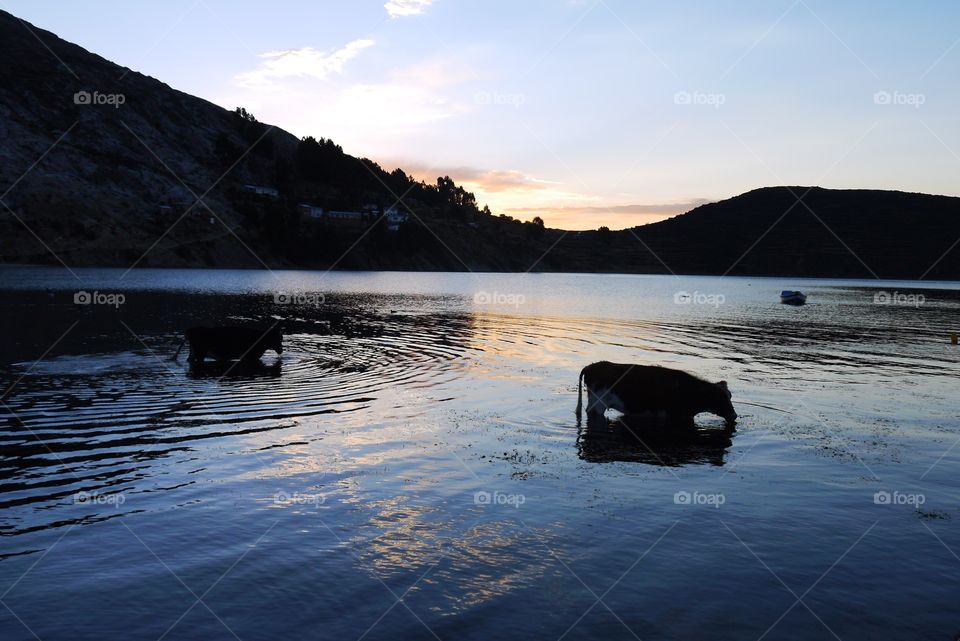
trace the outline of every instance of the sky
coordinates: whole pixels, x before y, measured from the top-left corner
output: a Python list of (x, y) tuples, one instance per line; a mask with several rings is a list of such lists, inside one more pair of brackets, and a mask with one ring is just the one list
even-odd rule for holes
[(269, 3), (216, 0), (167, 0), (163, 2), (0, 0), (1, 8), (115, 62), (231, 109), (242, 105), (262, 120), (298, 135), (332, 138), (348, 152), (430, 181), (447, 174), (495, 211), (526, 220), (539, 216), (550, 226), (568, 229), (623, 228), (674, 216), (700, 204), (770, 185), (817, 185), (834, 188), (875, 188), (959, 195), (960, 135), (960, 3), (936, 1), (745, 0), (737, 2), (649, 2), (645, 0), (275, 0)]

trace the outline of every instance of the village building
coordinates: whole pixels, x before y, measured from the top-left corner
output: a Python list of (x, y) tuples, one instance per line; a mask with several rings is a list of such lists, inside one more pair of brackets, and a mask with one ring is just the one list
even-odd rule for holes
[(331, 210), (324, 213), (324, 220), (332, 224), (336, 224), (348, 226), (359, 226), (376, 218), (367, 212), (357, 211), (349, 211)]
[(302, 203), (298, 205), (298, 210), (302, 220), (303, 219), (314, 221), (319, 221), (324, 217), (325, 210), (321, 207), (306, 203)]
[(250, 184), (245, 184), (241, 187), (245, 193), (276, 199), (279, 198), (279, 191), (277, 188), (266, 186)]
[(388, 231), (398, 231), (400, 225), (408, 220), (408, 213), (399, 211), (394, 205), (383, 210), (379, 205), (369, 204), (362, 206), (359, 211), (341, 210), (330, 210), (308, 203), (300, 203), (297, 208), (302, 221), (322, 223), (346, 227), (361, 227), (376, 223), (383, 217)]
[(168, 201), (157, 205), (155, 213), (155, 216), (161, 219), (170, 219), (180, 217), (186, 215), (194, 216), (198, 214), (202, 208), (196, 202), (180, 201)]
[(384, 211), (384, 216), (386, 220), (387, 228), (390, 231), (398, 231), (401, 224), (407, 222), (409, 217), (408, 212), (398, 210), (396, 205), (392, 205)]

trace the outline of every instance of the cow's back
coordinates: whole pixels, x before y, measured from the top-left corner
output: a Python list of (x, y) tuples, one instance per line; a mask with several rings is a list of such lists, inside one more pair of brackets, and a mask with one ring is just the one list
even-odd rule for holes
[(238, 358), (255, 347), (262, 334), (256, 330), (240, 327), (195, 327), (187, 330), (186, 335), (192, 346), (222, 359), (227, 358)]

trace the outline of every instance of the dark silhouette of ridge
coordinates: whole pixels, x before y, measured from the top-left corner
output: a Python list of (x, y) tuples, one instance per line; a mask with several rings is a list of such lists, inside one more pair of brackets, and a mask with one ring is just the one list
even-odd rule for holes
[(881, 190), (840, 190), (795, 186), (757, 189), (727, 200), (703, 205), (683, 215), (633, 230), (668, 264), (682, 265), (685, 272), (812, 276), (854, 276), (858, 277), (956, 279), (960, 272), (960, 254), (954, 246), (960, 238), (960, 198)]

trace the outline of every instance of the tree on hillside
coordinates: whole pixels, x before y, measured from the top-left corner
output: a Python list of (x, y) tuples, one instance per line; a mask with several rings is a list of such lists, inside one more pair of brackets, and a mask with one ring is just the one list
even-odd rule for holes
[(248, 144), (252, 146), (252, 151), (258, 155), (268, 157), (273, 154), (274, 147), (272, 137), (267, 135), (268, 129), (267, 125), (259, 122), (253, 114), (242, 107), (237, 107), (233, 113), (238, 124), (238, 129), (241, 135)]
[(436, 191), (441, 205), (452, 205), (458, 208), (464, 208), (464, 210), (459, 212), (461, 215), (470, 212), (474, 213), (477, 211), (475, 195), (456, 184), (449, 176), (437, 177)]
[(346, 159), (340, 146), (330, 139), (320, 138), (319, 141), (310, 135), (301, 139), (297, 146), (295, 162), (298, 173), (305, 179), (311, 181), (332, 183), (336, 182), (345, 183), (350, 169), (344, 166)]
[(524, 224), (525, 235), (529, 238), (537, 238), (543, 235), (545, 228), (544, 220), (538, 216), (531, 221)]
[(242, 107), (237, 107), (234, 113), (240, 118), (248, 122), (254, 123), (258, 122), (253, 114)]

